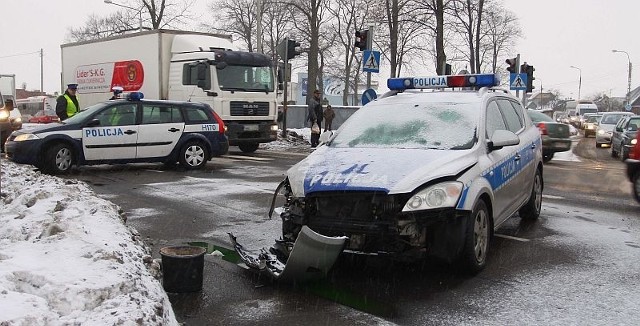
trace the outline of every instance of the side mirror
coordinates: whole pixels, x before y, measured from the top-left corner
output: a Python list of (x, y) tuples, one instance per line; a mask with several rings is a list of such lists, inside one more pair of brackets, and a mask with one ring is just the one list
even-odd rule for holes
[(488, 148), (490, 152), (496, 150), (498, 150), (506, 146), (511, 146), (518, 145), (520, 141), (519, 137), (514, 133), (508, 130), (496, 130), (491, 137), (488, 143)]
[(86, 127), (93, 127), (100, 126), (101, 124), (99, 119), (93, 119), (89, 121), (86, 125)]

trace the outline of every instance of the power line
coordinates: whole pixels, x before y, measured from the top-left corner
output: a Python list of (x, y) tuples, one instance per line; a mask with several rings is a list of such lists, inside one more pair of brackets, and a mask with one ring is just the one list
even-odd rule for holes
[(32, 52), (26, 53), (16, 54), (4, 56), (0, 56), (0, 59), (5, 58), (20, 56), (34, 54), (38, 54), (41, 52), (39, 51), (34, 51), (36, 52)]

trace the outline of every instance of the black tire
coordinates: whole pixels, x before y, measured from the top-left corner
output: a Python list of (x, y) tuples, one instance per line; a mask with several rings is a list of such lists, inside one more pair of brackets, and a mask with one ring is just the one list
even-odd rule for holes
[(611, 148), (611, 157), (615, 158), (619, 156), (617, 151), (616, 151), (614, 146), (613, 145), (612, 143)]
[(238, 145), (238, 146), (241, 151), (245, 153), (251, 153), (255, 152), (258, 148), (259, 147), (259, 143), (242, 143)]
[(553, 156), (554, 158), (554, 153), (550, 153), (546, 154), (543, 154), (543, 163), (547, 163), (552, 160)]
[(634, 196), (637, 202), (638, 201), (640, 204), (640, 172), (637, 172), (632, 179), (632, 183)]
[(179, 156), (178, 160), (180, 165), (186, 169), (190, 170), (203, 168), (206, 164), (210, 157), (208, 148), (201, 142), (192, 140), (183, 145), (179, 152)]
[(75, 162), (74, 156), (75, 156), (73, 148), (68, 144), (62, 143), (58, 143), (49, 148), (44, 154), (43, 159), (42, 166), (43, 172), (54, 175), (63, 174), (68, 174), (71, 170)]
[(475, 205), (471, 214), (467, 219), (465, 234), (464, 244), (458, 260), (460, 271), (471, 275), (476, 274), (483, 270), (486, 264), (491, 234), (491, 217), (487, 208), (486, 204), (483, 200), (479, 200)]
[(533, 220), (537, 219), (539, 217), (541, 210), (542, 197), (543, 185), (543, 181), (541, 171), (537, 169), (534, 179), (534, 183), (532, 189), (529, 200), (527, 202), (519, 211), (519, 214), (522, 219)]
[(629, 158), (629, 154), (626, 150), (625, 152), (625, 148), (622, 144), (620, 150), (619, 154), (620, 160), (623, 162), (627, 159)]

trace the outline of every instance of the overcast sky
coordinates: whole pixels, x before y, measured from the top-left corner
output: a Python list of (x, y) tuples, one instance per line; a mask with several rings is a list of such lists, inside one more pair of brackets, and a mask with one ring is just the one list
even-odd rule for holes
[[(634, 23), (636, 13), (640, 11), (640, 2), (624, 0), (539, 0), (535, 1), (503, 0), (505, 6), (518, 15), (525, 37), (519, 41), (513, 56), (520, 52), (522, 60), (534, 66), (536, 79), (534, 85), (538, 91), (541, 83), (544, 89), (559, 89), (565, 97), (578, 97), (578, 81), (581, 73), (582, 77), (581, 97), (586, 98), (598, 92), (607, 92), (614, 96), (626, 96), (628, 77), (628, 61), (625, 53), (611, 53), (612, 49), (624, 50), (629, 54), (631, 62), (639, 65), (634, 70), (631, 88), (640, 85), (637, 73), (640, 69), (640, 43), (634, 40), (636, 29)], [(61, 90), (60, 44), (64, 43), (67, 27), (81, 27), (91, 14), (106, 15), (122, 8), (96, 0), (70, 1), (66, 0), (23, 0), (17, 1), (1, 0), (3, 13), (11, 13), (0, 20), (0, 38), (3, 42), (3, 50), (0, 54), (0, 74), (16, 74), (17, 88), (24, 82), (29, 90), (40, 89), (40, 48), (44, 53), (44, 90), (50, 93)], [(209, 1), (198, 0), (197, 8), (204, 9)], [(381, 84), (386, 84), (386, 76), (381, 76)], [(571, 64), (581, 69), (572, 69)]]

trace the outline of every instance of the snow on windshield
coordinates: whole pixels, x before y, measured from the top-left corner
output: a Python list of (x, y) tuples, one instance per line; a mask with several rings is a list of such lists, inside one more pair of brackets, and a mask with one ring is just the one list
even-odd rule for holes
[(398, 148), (439, 149), (467, 149), (472, 147), (476, 139), (476, 127), (480, 115), (479, 102), (467, 103), (454, 102), (407, 103), (401, 103), (390, 105), (391, 101), (386, 101), (363, 107), (348, 120), (332, 142), (331, 146), (340, 147)]

